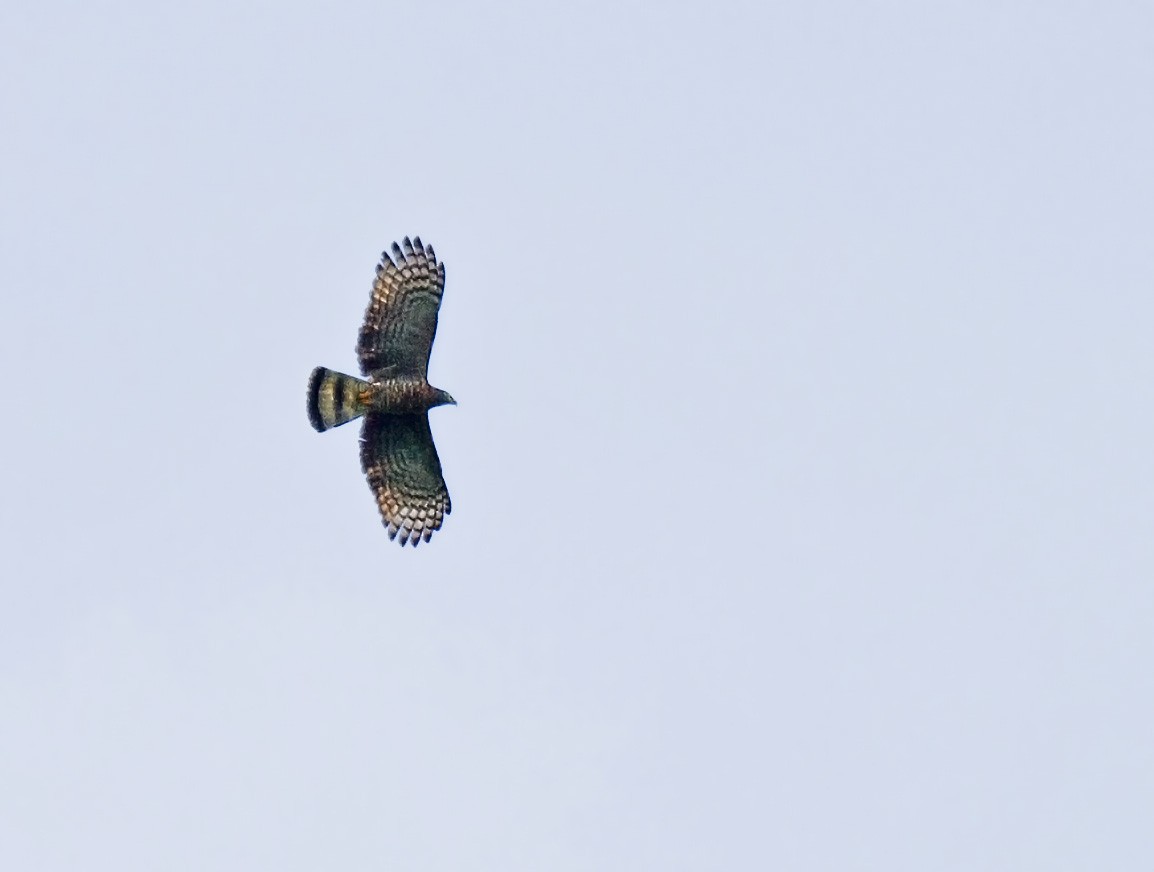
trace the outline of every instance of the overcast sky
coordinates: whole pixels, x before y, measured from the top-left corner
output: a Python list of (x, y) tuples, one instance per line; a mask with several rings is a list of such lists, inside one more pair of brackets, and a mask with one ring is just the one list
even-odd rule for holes
[[(0, 6), (0, 362), (4, 376), (0, 484), (0, 868), (23, 872), (809, 870), (1109, 870), (1154, 868), (1154, 349), (1154, 7), (1142, 2), (280, 3), (15, 2)], [(356, 425), (317, 435), (305, 417), (305, 380), (315, 364), (355, 372), (354, 344), (380, 250), (414, 233), (435, 245), (449, 276), (429, 378), (460, 402), (430, 415), (455, 510), (429, 546), (402, 549), (388, 540), (358, 465)]]

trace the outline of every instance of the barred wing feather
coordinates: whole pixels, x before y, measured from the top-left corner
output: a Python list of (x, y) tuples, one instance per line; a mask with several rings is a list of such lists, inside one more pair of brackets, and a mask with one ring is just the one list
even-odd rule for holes
[(408, 415), (370, 414), (365, 417), (361, 438), (361, 457), (362, 465), (391, 539), (400, 535), (402, 545), (410, 541), (415, 547), (421, 539), (428, 542), (435, 531), (440, 529), (445, 515), (450, 513), (451, 505), (426, 413)]
[(426, 377), (428, 362), (437, 327), (438, 313), (443, 293), (445, 278), (444, 265), (438, 263), (432, 246), (424, 246), (418, 236), (412, 240), (406, 237), (402, 247), (393, 242), (391, 257), (388, 251), (384, 252), (375, 277), (370, 301), (358, 339), (357, 353), (363, 375), (368, 375), (389, 368), (391, 375)]

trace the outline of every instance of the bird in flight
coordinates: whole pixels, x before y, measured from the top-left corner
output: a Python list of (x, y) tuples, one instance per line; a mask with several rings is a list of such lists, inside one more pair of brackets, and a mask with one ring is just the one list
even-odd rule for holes
[(432, 246), (405, 237), (402, 247), (393, 242), (391, 258), (388, 250), (382, 254), (356, 350), (363, 379), (317, 366), (307, 382), (308, 417), (318, 433), (363, 416), (360, 444), (361, 464), (391, 539), (400, 538), (400, 544), (428, 542), (452, 507), (429, 425), (427, 410), (436, 406), (456, 403), (450, 394), (427, 383), (427, 367), (436, 330), (445, 279), (445, 265), (438, 263)]

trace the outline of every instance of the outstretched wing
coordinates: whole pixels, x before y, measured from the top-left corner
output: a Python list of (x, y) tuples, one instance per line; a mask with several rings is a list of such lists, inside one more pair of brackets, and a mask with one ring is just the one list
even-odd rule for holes
[(370, 414), (365, 417), (361, 438), (361, 461), (390, 538), (395, 539), (399, 532), (402, 546), (409, 540), (415, 547), (422, 537), (428, 543), (434, 531), (441, 528), (444, 516), (452, 510), (426, 413), (409, 415)]
[(383, 253), (373, 286), (371, 298), (357, 344), (357, 353), (363, 375), (368, 375), (377, 370), (394, 367), (392, 375), (426, 378), (428, 361), (437, 326), (438, 312), (443, 293), (445, 272), (443, 264), (438, 264), (432, 246), (423, 246), (419, 237), (412, 241), (406, 236), (402, 247), (393, 242), (391, 258), (387, 251)]

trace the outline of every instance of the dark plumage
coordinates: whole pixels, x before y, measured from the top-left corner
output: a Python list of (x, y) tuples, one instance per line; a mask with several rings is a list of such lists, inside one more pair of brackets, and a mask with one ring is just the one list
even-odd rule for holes
[(428, 541), (452, 509), (429, 425), (427, 411), (434, 406), (456, 403), (448, 393), (427, 383), (427, 366), (436, 330), (445, 277), (444, 265), (438, 263), (432, 247), (406, 237), (402, 246), (392, 245), (392, 257), (384, 251), (356, 348), (363, 379), (319, 367), (313, 370), (308, 386), (308, 415), (313, 428), (323, 431), (363, 416), (360, 460), (390, 536), (417, 545), (420, 540)]

